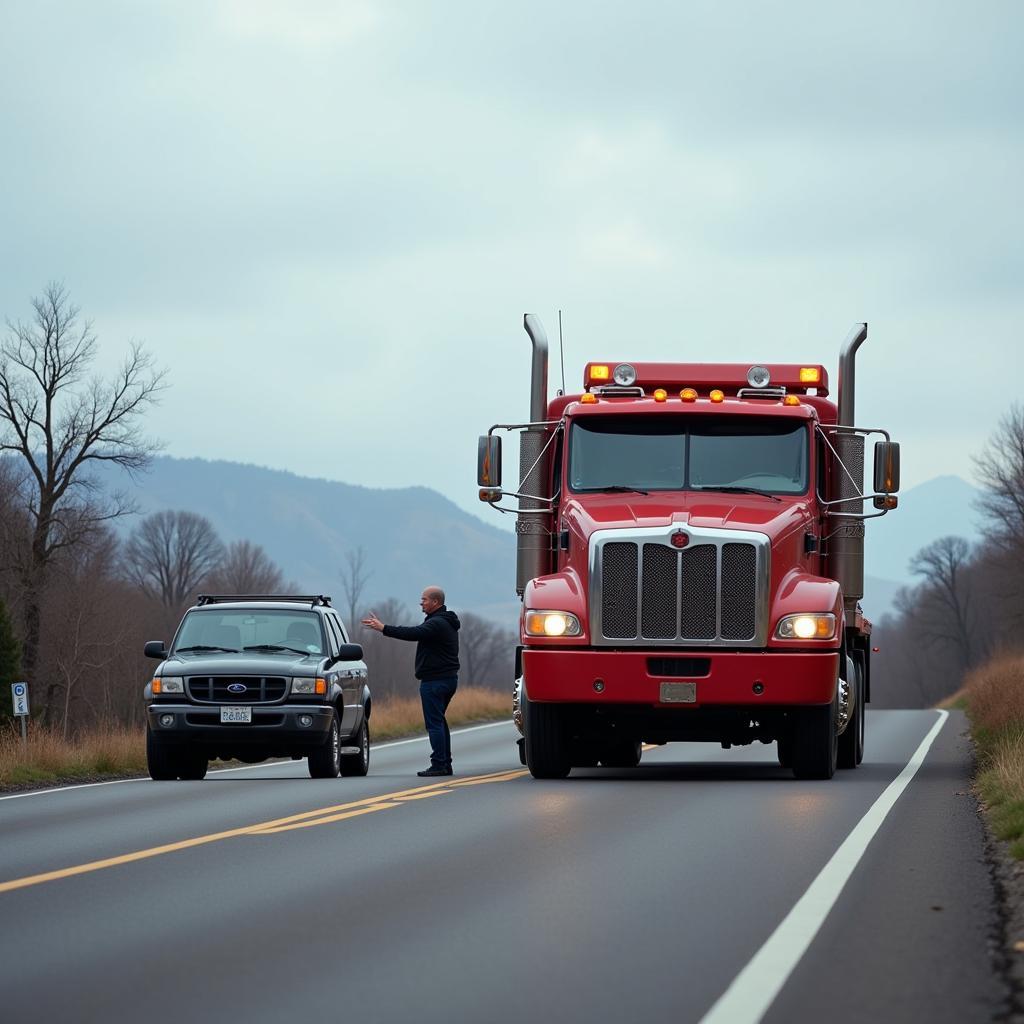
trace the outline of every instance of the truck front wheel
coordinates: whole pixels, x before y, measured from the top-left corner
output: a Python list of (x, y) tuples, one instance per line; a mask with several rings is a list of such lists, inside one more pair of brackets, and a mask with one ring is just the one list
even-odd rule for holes
[(525, 733), (526, 762), (532, 776), (538, 779), (554, 779), (565, 778), (571, 770), (568, 743), (565, 734), (562, 709), (555, 705), (535, 703), (526, 698), (524, 719)]
[(791, 751), (793, 775), (799, 779), (830, 779), (837, 768), (838, 740), (836, 728), (836, 702), (834, 698), (832, 703), (826, 706), (802, 708), (796, 722)]

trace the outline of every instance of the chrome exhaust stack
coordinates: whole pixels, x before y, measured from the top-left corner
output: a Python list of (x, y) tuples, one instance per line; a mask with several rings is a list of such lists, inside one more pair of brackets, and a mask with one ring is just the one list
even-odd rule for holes
[[(517, 593), (521, 598), (528, 581), (547, 572), (550, 550), (550, 527), (547, 516), (538, 513), (549, 505), (542, 499), (548, 486), (550, 453), (546, 446), (551, 437), (545, 427), (529, 427), (520, 434), (520, 453), (519, 494), (533, 497), (519, 497), (519, 512), (516, 524), (517, 546)], [(548, 340), (541, 321), (536, 315), (527, 313), (524, 317), (524, 327), (531, 340), (532, 350), (530, 402), (530, 422), (535, 425), (547, 420), (548, 361)]]
[[(855, 402), (856, 352), (867, 337), (867, 323), (861, 323), (854, 326), (844, 343), (840, 352), (838, 382), (838, 428), (835, 438), (835, 448), (842, 465), (837, 467), (839, 475), (837, 497), (846, 499), (836, 506), (836, 511), (859, 516), (863, 514), (863, 500), (855, 497), (864, 494), (865, 436), (841, 430), (855, 425)], [(842, 586), (847, 627), (855, 624), (856, 606), (864, 593), (864, 542), (865, 528), (863, 520), (842, 518), (838, 520), (830, 542), (830, 548), (833, 576)]]

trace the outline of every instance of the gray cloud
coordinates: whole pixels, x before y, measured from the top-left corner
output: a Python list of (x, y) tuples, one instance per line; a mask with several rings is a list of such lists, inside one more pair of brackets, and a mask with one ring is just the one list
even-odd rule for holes
[[(0, 311), (16, 318), (48, 278), (61, 277), (96, 322), (110, 362), (128, 338), (142, 338), (171, 369), (172, 390), (151, 422), (174, 454), (226, 457), (373, 485), (428, 484), (473, 507), (473, 438), (491, 423), (525, 414), (528, 352), (519, 321), (524, 308), (543, 313), (553, 335), (557, 308), (565, 309), (570, 387), (589, 357), (824, 361), (834, 370), (839, 345), (853, 319), (872, 322), (860, 378), (863, 416), (901, 436), (908, 484), (945, 471), (971, 476), (970, 460), (1013, 397), (1002, 382), (1021, 378), (1022, 248), (1019, 11), (1017, 4), (784, 5), (404, 3), (251, 2), (199, 6), (53, 3), (11, 8), (0, 33), (1, 245)], [(961, 396), (943, 412), (943, 390), (955, 385)]]

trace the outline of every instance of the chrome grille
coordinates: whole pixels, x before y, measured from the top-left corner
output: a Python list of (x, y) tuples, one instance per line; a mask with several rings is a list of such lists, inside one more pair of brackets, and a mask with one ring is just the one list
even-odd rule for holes
[(685, 548), (680, 556), (682, 564), (681, 581), (681, 621), (680, 636), (687, 638), (709, 640), (715, 638), (717, 623), (717, 548), (709, 543)]
[(656, 544), (644, 544), (643, 549), (643, 588), (641, 598), (641, 635), (648, 638), (667, 639), (674, 638), (677, 633), (678, 556), (676, 550), (668, 546)]
[(636, 638), (637, 572), (637, 545), (630, 543), (608, 543), (604, 550), (602, 599), (602, 619), (606, 636), (617, 638)]
[[(205, 677), (187, 677), (186, 684), (190, 698), (196, 702), (236, 704), (271, 703), (284, 699), (288, 684), (286, 677), (203, 676)], [(237, 693), (231, 692), (228, 687), (234, 684), (245, 685), (246, 691)]]
[(671, 545), (670, 536), (681, 528), (676, 526), (655, 530), (609, 530), (596, 532), (591, 539), (591, 634), (593, 644), (611, 646), (650, 645), (764, 646), (767, 640), (768, 614), (769, 542), (765, 535), (750, 532), (685, 527), (689, 543), (680, 550)]

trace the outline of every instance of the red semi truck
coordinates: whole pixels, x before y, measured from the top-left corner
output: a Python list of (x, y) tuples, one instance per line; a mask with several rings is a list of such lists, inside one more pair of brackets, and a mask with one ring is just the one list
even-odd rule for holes
[[(870, 698), (870, 623), (862, 614), (864, 521), (897, 507), (899, 448), (885, 430), (854, 425), (855, 353), (868, 334), (866, 324), (857, 324), (840, 350), (838, 402), (830, 401), (827, 371), (822, 364), (632, 363), (605, 359), (586, 363), (582, 393), (547, 396), (548, 345), (540, 320), (528, 313), (523, 320), (533, 346), (530, 419), (527, 423), (495, 425), (478, 443), (480, 499), (517, 516), (517, 591), (522, 600), (514, 705), (521, 757), (535, 778), (565, 778), (574, 766), (636, 766), (644, 743), (709, 740), (726, 746), (776, 742), (779, 761), (799, 778), (829, 778), (839, 768), (855, 768), (864, 755), (864, 706)], [(520, 477), (515, 492), (501, 489), (501, 431), (517, 431), (520, 439)], [(879, 434), (874, 446), (873, 488), (863, 489), (866, 439)]]

